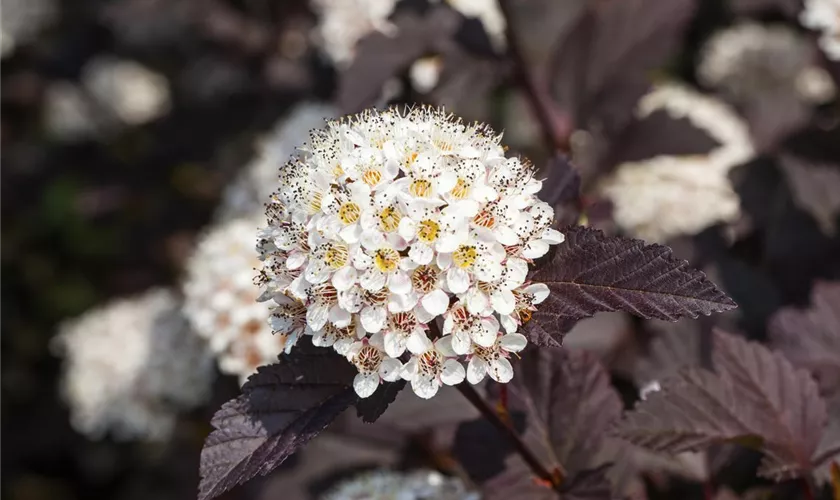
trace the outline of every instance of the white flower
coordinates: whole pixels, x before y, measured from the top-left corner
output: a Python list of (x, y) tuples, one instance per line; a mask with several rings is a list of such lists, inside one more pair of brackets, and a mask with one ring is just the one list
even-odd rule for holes
[(493, 345), (486, 347), (476, 345), (468, 357), (467, 378), (470, 383), (477, 384), (482, 381), (485, 375), (489, 375), (494, 380), (500, 383), (507, 383), (513, 378), (513, 368), (508, 358), (511, 353), (515, 353), (524, 349), (527, 343), (526, 338), (520, 334), (507, 334), (498, 336)]
[(409, 472), (400, 472), (383, 469), (366, 472), (344, 481), (318, 499), (323, 500), (432, 500), (479, 500), (480, 494), (468, 490), (462, 481), (454, 477), (447, 477), (436, 471), (426, 470), (417, 470)]
[(509, 334), (515, 333), (519, 326), (529, 321), (538, 304), (542, 303), (548, 296), (550, 291), (546, 285), (542, 283), (530, 283), (512, 291), (515, 301), (514, 311), (508, 315), (501, 315), (500, 321), (505, 331)]
[(72, 425), (79, 431), (93, 438), (100, 438), (109, 430), (119, 439), (166, 440), (173, 428), (178, 411), (190, 409), (206, 400), (212, 381), (213, 359), (204, 341), (193, 333), (181, 313), (179, 300), (173, 292), (165, 289), (154, 289), (136, 297), (119, 300), (94, 309), (61, 325), (53, 346), (64, 359), (63, 377), (61, 382), (63, 395), (70, 409)]
[[(222, 372), (237, 375), (242, 383), (262, 365), (275, 362), (280, 353), (291, 348), (300, 332), (282, 325), (284, 335), (273, 335), (269, 320), (271, 309), (268, 302), (258, 302), (261, 290), (254, 285), (255, 269), (261, 264), (254, 251), (257, 240), (254, 232), (259, 225), (259, 217), (252, 217), (233, 220), (212, 228), (202, 238), (187, 263), (183, 289), (185, 314), (196, 333), (205, 338), (216, 356)], [(281, 259), (287, 255), (279, 252), (262, 264), (268, 269), (273, 269), (272, 282), (264, 284), (268, 297), (287, 291), (300, 271), (288, 270)], [(280, 329), (282, 313), (275, 311), (275, 329)], [(262, 240), (261, 245), (269, 244)]]
[[(553, 209), (535, 197), (541, 186), (529, 162), (506, 157), (498, 135), (484, 125), (467, 125), (443, 111), (422, 107), (402, 113), (394, 109), (369, 112), (327, 123), (324, 129), (313, 132), (299, 154), (279, 170), (279, 185), (266, 206), (267, 226), (260, 231), (260, 245), (262, 298), (280, 301), (272, 319), (274, 327), (288, 336), (287, 348), (305, 331), (317, 346), (330, 347), (352, 359), (360, 345), (379, 349), (388, 360), (411, 353), (408, 372), (417, 395), (430, 398), (440, 385), (465, 376), (457, 357), (469, 355), (474, 345), (490, 348), (497, 338), (502, 318), (516, 313), (516, 290), (524, 284), (530, 262), (564, 239), (552, 226)], [(368, 367), (357, 388), (361, 395), (372, 391), (385, 376), (374, 377), (375, 370)], [(445, 336), (434, 347), (427, 333), (443, 322)]]
[(821, 47), (830, 60), (840, 60), (840, 1), (836, 0), (805, 0), (804, 10), (800, 14), (800, 23), (804, 26), (811, 29), (822, 31), (819, 42)]
[(465, 370), (462, 364), (456, 360), (457, 354), (451, 349), (451, 336), (446, 336), (432, 343), (427, 337), (423, 339), (424, 348), (420, 354), (413, 355), (403, 368), (401, 377), (410, 382), (413, 390), (419, 397), (426, 399), (433, 397), (438, 391), (442, 384), (451, 385), (457, 385), (465, 379)]
[(488, 347), (492, 346), (499, 331), (499, 322), (492, 315), (483, 315), (470, 313), (462, 304), (456, 303), (445, 315), (443, 333), (452, 351), (459, 355), (467, 354), (473, 344)]
[(402, 363), (398, 360), (390, 357), (385, 353), (382, 333), (378, 333), (363, 339), (352, 344), (346, 353), (346, 357), (355, 365), (359, 372), (354, 379), (353, 384), (354, 389), (360, 398), (366, 398), (372, 395), (376, 390), (381, 381), (392, 382), (400, 378), (402, 367)]

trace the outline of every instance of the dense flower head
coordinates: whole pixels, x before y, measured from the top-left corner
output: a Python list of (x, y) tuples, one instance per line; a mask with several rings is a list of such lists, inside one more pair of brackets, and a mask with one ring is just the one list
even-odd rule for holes
[(218, 224), (202, 237), (187, 264), (186, 277), (183, 285), (184, 299), (184, 312), (196, 333), (205, 339), (216, 357), (222, 372), (238, 376), (243, 383), (259, 366), (275, 362), (285, 347), (285, 337), (272, 335), (272, 329), (265, 319), (269, 316), (268, 304), (257, 301), (260, 291), (252, 284), (260, 262), (254, 252), (255, 240), (254, 233), (260, 224), (260, 218), (255, 215)]
[(477, 500), (481, 497), (477, 492), (469, 491), (459, 478), (447, 477), (437, 471), (425, 470), (418, 470), (407, 472), (394, 471), (385, 469), (365, 472), (341, 483), (322, 496), (322, 500), (356, 500), (360, 499), (373, 500)]
[(166, 440), (173, 428), (178, 411), (188, 409), (204, 402), (209, 395), (212, 378), (212, 358), (203, 340), (189, 330), (176, 295), (168, 289), (153, 289), (138, 296), (114, 301), (61, 324), (52, 346), (64, 360), (62, 391), (69, 408), (74, 429), (96, 439), (109, 431), (118, 439)]
[(300, 334), (312, 335), (315, 345), (334, 348), (360, 369), (354, 385), (362, 398), (373, 393), (380, 382), (405, 378), (420, 397), (431, 398), (442, 384), (459, 384), (467, 374), (463, 364), (473, 359), (484, 360), (485, 373), (502, 382), (510, 381), (508, 355), (525, 347), (525, 337), (515, 331), (547, 293), (527, 281), (529, 265), (563, 240), (563, 234), (552, 228), (553, 208), (536, 197), (541, 185), (528, 161), (506, 157), (500, 136), (483, 124), (469, 125), (439, 109), (422, 107), (403, 112), (397, 110), (373, 111), (327, 123), (326, 128), (312, 132), (309, 142), (279, 171), (280, 186), (266, 206), (268, 225), (260, 232), (262, 298), (274, 300), (271, 322), (276, 332), (294, 342)]

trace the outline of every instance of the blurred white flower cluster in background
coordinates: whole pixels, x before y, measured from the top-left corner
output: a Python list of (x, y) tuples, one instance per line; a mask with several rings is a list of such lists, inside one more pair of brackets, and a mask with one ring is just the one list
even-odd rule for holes
[(819, 41), (820, 46), (828, 58), (834, 60), (840, 60), (840, 0), (805, 0), (804, 8), (800, 15), (800, 21), (803, 26), (822, 32)]
[(614, 207), (613, 216), (619, 227), (636, 237), (655, 242), (662, 242), (682, 234), (694, 234), (716, 223), (734, 221), (740, 214), (740, 203), (727, 175), (732, 168), (749, 160), (755, 153), (746, 125), (733, 110), (721, 101), (676, 84), (665, 84), (657, 87), (641, 99), (636, 113), (641, 119), (660, 109), (674, 118), (690, 120), (691, 124), (704, 131), (720, 145), (706, 154), (677, 156), (663, 155), (640, 161), (621, 164), (600, 186), (600, 193), (610, 200)]
[(443, 475), (438, 472), (429, 470), (418, 470), (406, 472), (400, 472), (385, 469), (365, 472), (341, 483), (325, 494), (321, 496), (321, 500), (397, 500), (479, 500), (480, 495), (467, 489), (461, 480)]
[(118, 439), (164, 440), (170, 435), (178, 412), (199, 405), (207, 399), (213, 376), (213, 360), (201, 339), (191, 332), (181, 312), (179, 298), (167, 289), (153, 289), (138, 296), (114, 301), (62, 324), (52, 346), (65, 359), (62, 392), (70, 408), (72, 425), (80, 432), (95, 438), (110, 432)]
[(0, 57), (4, 57), (12, 53), (17, 46), (28, 42), (55, 20), (57, 8), (54, 0), (1, 0), (0, 5)]
[(716, 33), (703, 48), (698, 69), (698, 79), (709, 87), (720, 89), (736, 102), (748, 102), (753, 99), (769, 96), (794, 95), (806, 103), (821, 104), (832, 99), (837, 91), (829, 73), (814, 63), (814, 50), (806, 38), (784, 25), (770, 25), (746, 22)]
[(117, 131), (128, 125), (141, 125), (166, 114), (170, 106), (170, 92), (166, 78), (136, 62), (104, 56), (90, 61), (83, 67), (79, 85), (66, 81), (51, 82), (46, 91), (44, 115), (44, 122), (48, 131), (59, 139), (73, 141), (100, 137)]
[[(549, 294), (546, 285), (526, 283), (529, 263), (548, 252), (549, 246), (563, 241), (563, 235), (552, 228), (553, 208), (535, 197), (542, 185), (528, 161), (506, 157), (500, 136), (483, 124), (469, 125), (439, 109), (420, 107), (401, 113), (396, 110), (370, 111), (329, 123), (325, 129), (314, 131), (299, 155), (280, 169), (279, 186), (266, 209), (269, 224), (260, 234), (263, 298), (274, 301), (271, 327), (292, 346), (304, 334), (312, 336), (314, 345), (336, 349), (360, 370), (353, 384), (360, 397), (369, 397), (381, 382), (409, 379), (415, 394), (426, 399), (435, 395), (442, 384), (453, 385), (466, 379), (477, 384), (487, 375), (499, 382), (508, 382), (514, 374), (508, 356), (525, 348), (526, 340), (517, 328)], [(430, 324), (442, 320), (442, 337), (429, 336)]]

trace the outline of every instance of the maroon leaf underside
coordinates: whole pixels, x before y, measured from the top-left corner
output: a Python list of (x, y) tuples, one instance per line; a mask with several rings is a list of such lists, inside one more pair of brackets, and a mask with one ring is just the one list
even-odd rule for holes
[[(510, 408), (514, 411), (524, 411), (526, 426), (522, 439), (550, 471), (561, 465), (567, 473), (561, 489), (561, 497), (566, 499), (581, 498), (610, 498), (610, 486), (606, 478), (606, 465), (597, 458), (608, 430), (620, 416), (622, 405), (619, 397), (610, 384), (609, 375), (596, 358), (586, 352), (555, 349), (534, 349), (529, 352), (518, 365), (520, 369), (509, 388)], [(525, 499), (557, 498), (556, 492), (534, 480), (533, 474), (518, 455), (506, 458), (505, 470), (485, 483), (482, 489), (488, 499), (513, 498), (505, 495), (518, 489)]]
[(809, 473), (813, 468), (812, 461), (827, 418), (825, 403), (820, 397), (816, 385), (807, 372), (795, 369), (787, 360), (759, 344), (716, 331), (713, 356), (716, 374), (696, 367), (684, 370), (660, 382), (662, 389), (651, 394), (626, 416), (616, 430), (619, 436), (634, 444), (656, 451), (674, 454), (704, 448), (715, 443), (734, 442), (759, 449), (765, 454), (759, 474), (780, 481)]
[(528, 278), (532, 281), (546, 284), (551, 292), (546, 300), (538, 306), (531, 319), (526, 325), (525, 332), (531, 341), (541, 346), (560, 346), (564, 335), (581, 319), (606, 311), (625, 311), (644, 318), (673, 321), (686, 316), (692, 318), (735, 308), (736, 304), (711, 282), (703, 272), (690, 268), (688, 262), (674, 258), (669, 248), (657, 244), (647, 245), (641, 240), (607, 236), (601, 231), (583, 227), (570, 227), (563, 230), (567, 240), (558, 246), (548, 262), (536, 269)]
[(303, 338), (290, 355), (281, 355), (279, 363), (261, 367), (244, 385), (240, 396), (226, 403), (214, 416), (211, 422), (215, 429), (207, 438), (201, 454), (199, 500), (210, 499), (259, 475), (265, 475), (277, 467), (287, 458), (326, 428), (337, 416), (356, 403), (359, 416), (370, 423), (381, 415), (403, 387), (402, 383), (384, 384), (369, 398), (360, 401), (351, 385), (356, 370), (346, 360), (331, 350), (315, 347)]

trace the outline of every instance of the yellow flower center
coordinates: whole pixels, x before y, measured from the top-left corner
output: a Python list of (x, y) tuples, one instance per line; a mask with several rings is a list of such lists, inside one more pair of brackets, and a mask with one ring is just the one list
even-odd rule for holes
[(343, 176), (345, 172), (340, 163), (336, 164), (332, 171), (334, 176), (337, 177)]
[(477, 252), (474, 246), (461, 245), (453, 254), (453, 261), (457, 267), (464, 269), (472, 265), (475, 261), (477, 257)]
[(331, 244), (324, 254), (324, 260), (327, 265), (334, 269), (339, 269), (345, 266), (347, 262), (349, 253), (348, 249), (345, 245), (337, 244)]
[(348, 225), (354, 223), (359, 219), (361, 212), (359, 205), (353, 202), (346, 202), (339, 207), (338, 214), (339, 218), (344, 224)]
[(381, 211), (379, 215), (381, 229), (386, 232), (395, 231), (398, 227), (401, 219), (401, 215), (397, 209), (393, 206), (388, 206)]
[(382, 175), (377, 169), (372, 168), (365, 171), (362, 176), (362, 180), (368, 185), (372, 187), (377, 185), (381, 181)]
[(430, 181), (423, 179), (417, 179), (411, 183), (409, 187), (409, 191), (413, 196), (418, 197), (426, 197), (430, 195), (432, 186)]
[(464, 199), (468, 197), (470, 191), (470, 187), (464, 179), (459, 177), (457, 180), (456, 184), (451, 191), (452, 196), (457, 199)]
[(439, 224), (432, 220), (427, 219), (420, 222), (417, 233), (418, 239), (426, 243), (430, 243), (436, 240), (439, 234), (440, 230)]
[(416, 160), (418, 156), (418, 153), (414, 152), (410, 153), (408, 153), (405, 158), (404, 166), (408, 169), (410, 169), (413, 164)]
[(400, 259), (399, 253), (395, 250), (391, 248), (384, 248), (376, 251), (374, 260), (377, 268), (383, 272), (392, 272), (397, 269)]

